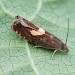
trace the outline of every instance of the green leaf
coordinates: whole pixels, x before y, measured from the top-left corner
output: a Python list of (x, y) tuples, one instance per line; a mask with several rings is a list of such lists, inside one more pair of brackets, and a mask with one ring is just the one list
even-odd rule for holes
[[(14, 0), (16, 1), (10, 0), (0, 0), (0, 75), (75, 75), (75, 20), (75, 0)], [(19, 15), (27, 19), (32, 22), (38, 26), (39, 26), (47, 31), (48, 31), (56, 36), (61, 40), (64, 42), (65, 42), (66, 38), (66, 36), (68, 28), (68, 17), (70, 21), (69, 36), (68, 40), (67, 45), (69, 49), (69, 50), (68, 54), (64, 54), (63, 52), (59, 52), (59, 51), (55, 54), (55, 58), (53, 61), (51, 56), (53, 52), (53, 51), (42, 48), (34, 48), (33, 49), (34, 45), (26, 40), (25, 40), (20, 37), (15, 33), (13, 31), (11, 28), (12, 23), (14, 22), (15, 18), (13, 18), (17, 15)]]

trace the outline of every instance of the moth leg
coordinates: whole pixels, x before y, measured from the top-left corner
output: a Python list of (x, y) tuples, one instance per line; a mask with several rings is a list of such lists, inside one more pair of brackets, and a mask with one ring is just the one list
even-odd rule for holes
[(40, 46), (34, 46), (33, 48), (42, 47)]
[(52, 59), (54, 59), (54, 57), (55, 53), (59, 50), (56, 49), (56, 51), (55, 49), (52, 55)]

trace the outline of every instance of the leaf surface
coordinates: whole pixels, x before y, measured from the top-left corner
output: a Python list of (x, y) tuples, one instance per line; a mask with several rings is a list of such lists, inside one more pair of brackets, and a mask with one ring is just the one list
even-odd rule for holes
[[(75, 20), (74, 22), (75, 16), (75, 0), (14, 0), (16, 1), (10, 0), (0, 0), (0, 75), (75, 75)], [(15, 18), (13, 18), (17, 15), (19, 15), (25, 18), (38, 26), (39, 26), (47, 31), (48, 31), (56, 36), (61, 40), (64, 42), (65, 42), (66, 38), (66, 36), (68, 28), (68, 17), (69, 19), (69, 36), (68, 40), (67, 45), (69, 49), (69, 50), (68, 54), (64, 54), (63, 52), (57, 52), (55, 55), (55, 60), (52, 60), (51, 54), (52, 56), (53, 51), (41, 48), (34, 48), (33, 49), (34, 45), (26, 40), (25, 40), (20, 37), (15, 33), (13, 31), (11, 28), (12, 23), (14, 22)]]

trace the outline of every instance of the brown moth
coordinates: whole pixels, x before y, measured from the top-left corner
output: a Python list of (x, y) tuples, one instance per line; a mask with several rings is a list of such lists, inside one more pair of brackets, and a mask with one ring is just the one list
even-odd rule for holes
[[(16, 21), (13, 23), (12, 28), (14, 31), (22, 37), (26, 39), (30, 42), (31, 42), (37, 46), (35, 47), (40, 47), (38, 46), (49, 49), (53, 49), (54, 51), (53, 55), (52, 53), (52, 59), (54, 55), (57, 51), (61, 50), (65, 52), (66, 53), (69, 51), (68, 46), (67, 48), (66, 43), (64, 43), (55, 36), (52, 34), (39, 27), (36, 26), (27, 20), (19, 16), (16, 16)], [(67, 38), (68, 38), (68, 32), (67, 34)], [(67, 39), (66, 40), (67, 43)]]

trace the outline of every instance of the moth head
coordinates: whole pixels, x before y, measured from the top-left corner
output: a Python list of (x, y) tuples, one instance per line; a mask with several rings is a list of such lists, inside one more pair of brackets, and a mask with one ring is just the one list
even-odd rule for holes
[(19, 16), (15, 16), (16, 21), (12, 24), (12, 28), (14, 28), (18, 27), (18, 28), (22, 26), (24, 26), (25, 22), (24, 24), (23, 18)]
[(21, 17), (19, 16), (14, 17), (16, 18), (16, 21), (12, 24), (11, 28), (17, 33), (19, 34), (19, 32), (21, 28), (21, 19), (20, 21)]
[(19, 24), (20, 24), (21, 20), (21, 17), (19, 16), (15, 16), (16, 21), (12, 24), (16, 26)]
[(62, 47), (62, 49), (66, 54), (69, 50), (68, 48), (65, 43)]

